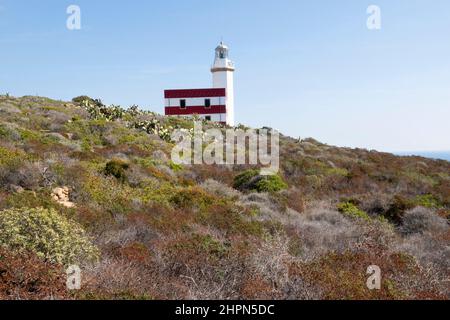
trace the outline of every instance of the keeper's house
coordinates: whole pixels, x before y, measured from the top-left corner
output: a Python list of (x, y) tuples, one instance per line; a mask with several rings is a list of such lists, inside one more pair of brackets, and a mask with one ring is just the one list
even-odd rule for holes
[(219, 122), (225, 124), (227, 121), (226, 88), (219, 88), (217, 89), (199, 89), (177, 90), (165, 90), (165, 106), (166, 104), (165, 113), (167, 115), (197, 115), (209, 121)]
[(213, 75), (213, 88), (209, 89), (192, 89), (170, 90), (165, 90), (165, 115), (174, 115), (189, 116), (196, 115), (208, 121), (212, 121), (234, 126), (234, 82), (233, 75), (235, 70), (233, 62), (228, 57), (228, 47), (221, 42), (216, 49), (215, 61), (211, 71)]

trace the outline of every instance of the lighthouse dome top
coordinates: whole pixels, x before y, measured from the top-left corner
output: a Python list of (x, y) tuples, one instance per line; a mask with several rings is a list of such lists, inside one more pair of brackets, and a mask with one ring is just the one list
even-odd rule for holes
[(213, 65), (211, 69), (212, 72), (234, 71), (235, 71), (234, 63), (229, 59), (229, 49), (227, 45), (226, 46), (222, 40), (219, 45), (216, 47), (215, 52), (215, 60)]
[(229, 49), (227, 45), (226, 46), (222, 40), (220, 43), (215, 50), (216, 50), (216, 58), (223, 59), (227, 59), (228, 57), (228, 55)]
[(221, 41), (216, 49), (217, 50), (225, 49), (227, 50), (229, 49), (227, 45), (222, 41)]

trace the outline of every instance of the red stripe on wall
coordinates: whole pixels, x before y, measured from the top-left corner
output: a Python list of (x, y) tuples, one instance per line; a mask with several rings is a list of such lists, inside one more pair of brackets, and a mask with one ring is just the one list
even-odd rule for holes
[(205, 98), (212, 97), (225, 97), (226, 95), (226, 89), (224, 88), (214, 88), (212, 89), (193, 89), (171, 90), (165, 90), (164, 94), (166, 99), (179, 98), (200, 98), (207, 97)]
[(182, 109), (178, 107), (166, 107), (165, 110), (165, 115), (177, 115), (208, 114), (219, 114), (226, 113), (226, 106), (224, 105), (214, 105), (210, 107), (212, 108), (206, 108), (203, 106), (189, 106), (184, 109)]

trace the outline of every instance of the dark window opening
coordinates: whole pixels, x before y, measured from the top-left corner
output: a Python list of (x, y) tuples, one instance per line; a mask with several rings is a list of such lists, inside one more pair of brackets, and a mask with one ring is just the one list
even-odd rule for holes
[(211, 100), (209, 99), (205, 99), (205, 108), (211, 108)]
[(205, 116), (205, 120), (207, 121), (211, 121), (211, 116)]
[(180, 108), (182, 109), (186, 109), (186, 100), (180, 100)]

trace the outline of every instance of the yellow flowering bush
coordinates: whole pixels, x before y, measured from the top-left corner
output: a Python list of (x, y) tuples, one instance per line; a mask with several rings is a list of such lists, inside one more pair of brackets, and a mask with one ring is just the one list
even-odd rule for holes
[(0, 245), (12, 251), (17, 252), (25, 251), (34, 252), (37, 256), (49, 261), (63, 264), (80, 263), (86, 261), (92, 261), (98, 258), (99, 252), (97, 248), (92, 244), (81, 226), (59, 214), (54, 209), (33, 208), (35, 209), (22, 208), (20, 209), (12, 209), (0, 211)]
[(27, 158), (26, 154), (20, 150), (13, 150), (6, 148), (0, 146), (0, 166), (5, 166), (9, 168), (14, 166), (21, 162), (22, 161)]

